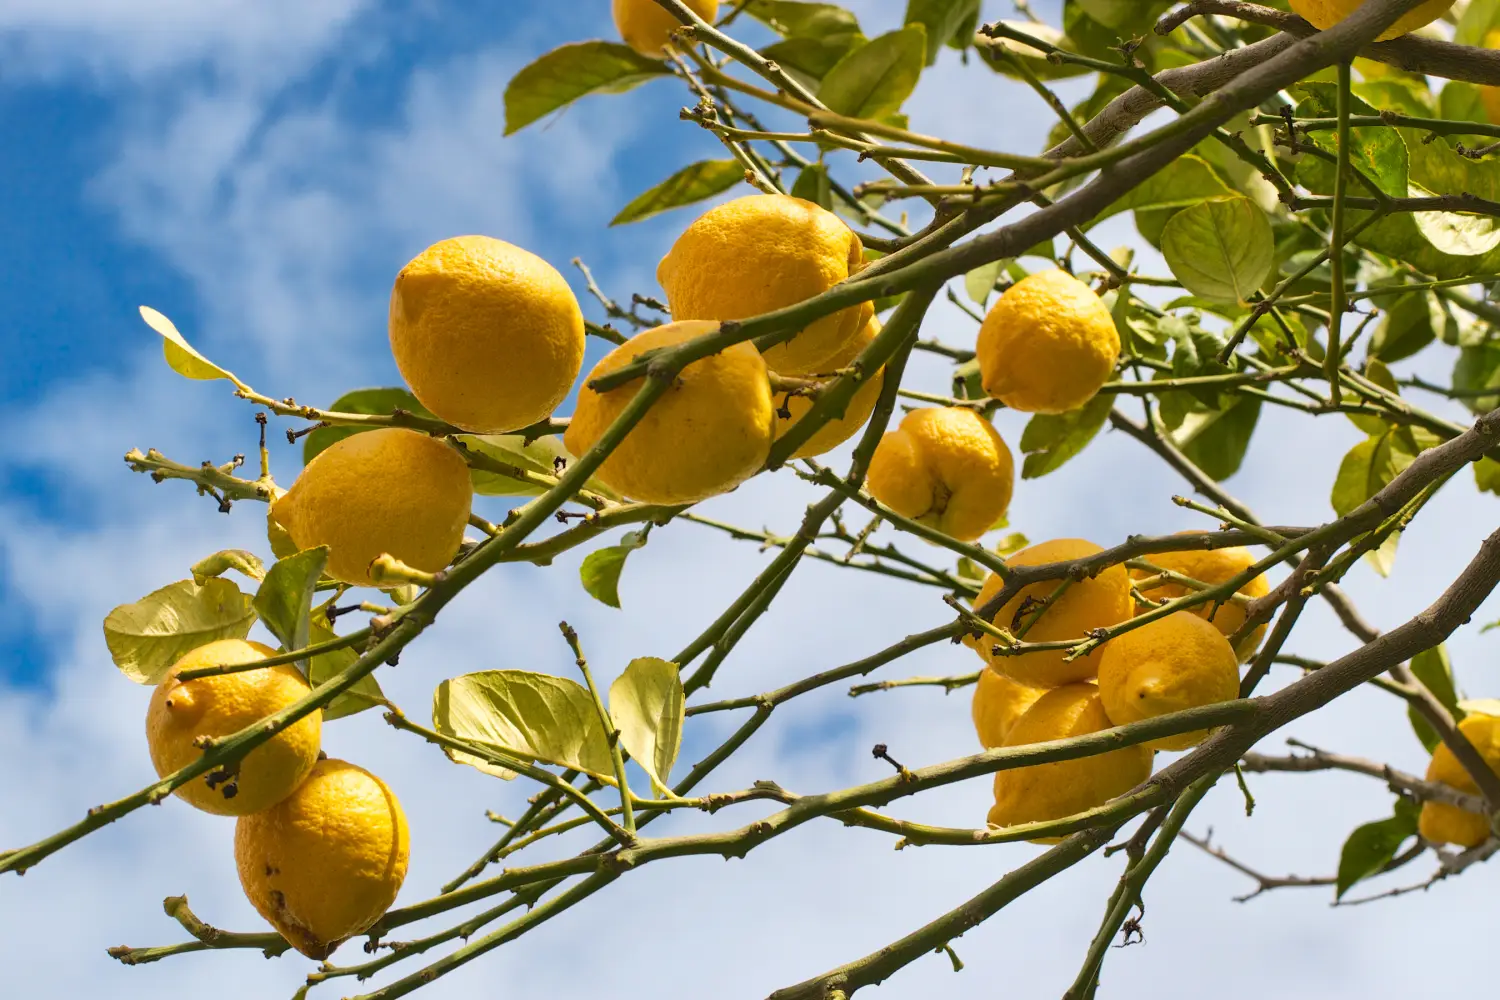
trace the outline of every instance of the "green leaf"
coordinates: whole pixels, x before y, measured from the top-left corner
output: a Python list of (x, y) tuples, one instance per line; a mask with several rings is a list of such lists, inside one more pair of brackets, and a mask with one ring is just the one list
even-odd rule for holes
[(249, 596), (231, 582), (215, 576), (200, 584), (192, 580), (179, 581), (154, 591), (135, 603), (115, 607), (105, 618), (103, 624), (106, 645), (116, 666), (131, 680), (142, 684), (157, 684), (177, 660), (190, 651), (215, 640), (245, 637), (257, 618)]
[(624, 44), (597, 40), (566, 44), (544, 55), (519, 71), (507, 85), (504, 96), (506, 117), (505, 134), (509, 135), (582, 97), (595, 92), (622, 92), (656, 77), (671, 75), (666, 62), (643, 57)]
[(1234, 194), (1204, 158), (1193, 155), (1184, 155), (1131, 190), (1090, 221), (1089, 226), (1093, 226), (1104, 219), (1127, 210), (1142, 211), (1193, 206), (1205, 201), (1223, 200)]
[(866, 43), (866, 39), (856, 32), (823, 36), (800, 36), (785, 38), (760, 50), (762, 55), (780, 65), (783, 69), (799, 73), (811, 90), (816, 90), (819, 82), (837, 63), (854, 49)]
[(580, 578), (586, 592), (602, 603), (614, 608), (619, 608), (618, 582), (629, 553), (646, 545), (650, 527), (649, 523), (643, 529), (626, 533), (618, 545), (602, 548), (589, 553), (584, 559), (580, 567)]
[[(1448, 654), (1445, 645), (1441, 644), (1416, 655), (1410, 662), (1411, 673), (1459, 720), (1465, 714), (1460, 704)], [(1424, 717), (1413, 708), (1408, 708), (1409, 723), (1427, 751), (1431, 753), (1441, 741), (1440, 737)]]
[(834, 4), (805, 2), (794, 0), (752, 0), (743, 7), (747, 13), (785, 37), (822, 37), (860, 32), (860, 27), (854, 14)]
[(1264, 212), (1248, 198), (1237, 196), (1221, 200), (1206, 202), (1181, 210), (1168, 221), (1162, 233), (1162, 252), (1174, 276), (1192, 293), (1210, 299), (1245, 302), (1263, 283), (1274, 265), (1274, 239), (1270, 224)]
[(1429, 300), (1434, 297), (1424, 291), (1414, 291), (1392, 297), (1384, 295), (1375, 301), (1386, 309), (1373, 335), (1369, 350), (1370, 356), (1390, 364), (1414, 355), (1431, 343), (1435, 337)]
[(1453, 388), (1468, 393), (1487, 390), (1492, 388), (1497, 390), (1497, 395), (1467, 396), (1462, 401), (1473, 413), (1482, 414), (1500, 405), (1500, 345), (1483, 344), (1459, 348), (1459, 356), (1454, 368), (1452, 378)]
[(1087, 446), (1103, 426), (1113, 405), (1113, 396), (1097, 395), (1082, 407), (1060, 414), (1037, 414), (1028, 421), (1021, 438), (1020, 447), (1025, 456), (1022, 472), (1022, 479), (1038, 478), (1058, 469)]
[(1405, 841), (1417, 833), (1417, 809), (1404, 799), (1398, 799), (1395, 814), (1390, 818), (1365, 824), (1357, 828), (1350, 834), (1342, 848), (1337, 877), (1336, 898), (1341, 898), (1354, 884), (1377, 874), (1395, 855)]
[[(490, 670), (463, 675), (440, 683), (434, 692), (433, 727), (441, 734), (504, 751), (519, 757), (582, 771), (611, 785), (615, 783), (611, 752), (594, 701), (586, 688), (569, 679), (523, 670)], [(513, 773), (461, 752), (447, 750), (449, 758), (501, 777), (514, 777)]]
[(1158, 16), (1172, 5), (1175, 0), (1151, 0), (1147, 2), (1140, 0), (1070, 0), (1084, 13), (1104, 27), (1112, 29), (1127, 37), (1137, 34), (1152, 27)]
[(926, 65), (932, 65), (943, 45), (954, 38), (962, 26), (975, 20), (981, 7), (981, 0), (908, 0), (904, 21), (905, 25), (921, 24), (926, 32), (927, 48)]
[[(407, 389), (398, 387), (355, 389), (337, 398), (328, 410), (341, 413), (387, 415), (399, 410), (429, 418), (436, 418)], [(374, 428), (345, 425), (314, 428), (303, 440), (303, 459), (304, 465), (337, 441)]]
[[(1395, 129), (1383, 126), (1350, 128), (1349, 166), (1370, 179), (1384, 194), (1403, 198), (1408, 192), (1408, 165), (1407, 144)], [(1304, 82), (1288, 88), (1299, 100), (1295, 112), (1297, 117), (1333, 118), (1337, 113), (1337, 85)], [(1296, 171), (1298, 179), (1311, 190), (1327, 196), (1333, 193), (1335, 172), (1332, 162), (1308, 155), (1300, 158)], [(1337, 137), (1334, 130), (1322, 130), (1306, 134), (1306, 142), (1328, 153), (1337, 153)], [(1379, 114), (1377, 110), (1356, 97), (1351, 97), (1350, 114), (1367, 116)], [(1369, 195), (1363, 183), (1355, 178), (1349, 188), (1351, 194)]]
[(668, 795), (670, 772), (680, 749), (684, 707), (684, 694), (677, 665), (659, 658), (644, 657), (633, 659), (611, 686), (609, 693), (609, 709), (622, 746), (647, 774), (659, 794)]
[(265, 570), (262, 561), (252, 553), (245, 550), (234, 549), (220, 551), (201, 560), (193, 565), (190, 571), (195, 582), (201, 586), (209, 579), (221, 576), (230, 570), (234, 570), (258, 582), (264, 578)]
[(1482, 492), (1489, 492), (1500, 496), (1500, 463), (1488, 457), (1483, 457), (1473, 465), (1477, 488)]
[[(254, 598), (253, 605), (265, 625), (280, 641), (285, 651), (299, 650), (309, 644), (312, 599), (327, 562), (328, 546), (318, 546), (277, 561), (266, 574)], [(307, 661), (297, 660), (297, 666), (306, 676), (308, 672)]]
[(898, 111), (915, 87), (925, 61), (926, 43), (924, 30), (919, 24), (881, 35), (846, 55), (825, 76), (818, 92), (819, 99), (836, 113), (857, 118), (879, 119)]
[(1480, 47), (1486, 47), (1490, 32), (1500, 28), (1500, 7), (1492, 3), (1472, 2), (1467, 5), (1455, 28), (1454, 39), (1457, 44)]
[(187, 342), (169, 318), (153, 308), (145, 305), (138, 307), (142, 319), (163, 338), (163, 352), (168, 365), (179, 374), (187, 378), (197, 380), (209, 380), (226, 379), (238, 384), (238, 380), (231, 373), (208, 360)]
[(829, 210), (833, 208), (830, 180), (826, 166), (820, 163), (816, 163), (800, 170), (789, 194), (793, 197), (799, 198)]
[[(349, 716), (386, 703), (380, 686), (372, 673), (362, 678), (352, 687), (334, 699), (323, 711), (324, 722)], [(351, 646), (312, 657), (307, 667), (308, 683), (315, 687), (351, 666), (359, 657), (358, 651)], [(314, 609), (310, 622), (308, 638), (310, 645), (331, 641), (337, 636), (322, 609)]]
[(631, 200), (611, 221), (611, 226), (639, 221), (671, 209), (702, 201), (725, 191), (744, 180), (746, 170), (736, 159), (699, 161), (680, 170), (664, 181)]
[(1218, 481), (1228, 479), (1239, 469), (1257, 423), (1262, 401), (1254, 397), (1236, 395), (1227, 407), (1204, 414), (1196, 413), (1187, 415), (1177, 430), (1170, 435), (1175, 445), (1209, 476)]
[(1008, 265), (1009, 260), (1001, 259), (980, 266), (966, 273), (964, 279), (965, 291), (970, 300), (981, 307), (985, 305), (992, 292), (1002, 270)]
[[(1080, 76), (1090, 71), (1085, 67), (1069, 63), (1054, 63), (1048, 59), (1044, 51), (1018, 41), (996, 37), (988, 45), (978, 48), (981, 57), (994, 71), (1013, 79), (1025, 79), (1004, 53), (1010, 53), (1019, 59), (1042, 80), (1052, 80)], [(1000, 20), (999, 23), (1064, 51), (1077, 52), (1077, 48), (1065, 34), (1050, 25), (1021, 20)]]

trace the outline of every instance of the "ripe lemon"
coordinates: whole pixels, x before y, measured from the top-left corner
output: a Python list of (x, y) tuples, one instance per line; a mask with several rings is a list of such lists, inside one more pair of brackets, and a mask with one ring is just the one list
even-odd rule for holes
[[(883, 384), (884, 368), (864, 378), (849, 401), (842, 417), (829, 420), (792, 454), (791, 458), (809, 458), (824, 454), (846, 441), (866, 424), (878, 400)], [(829, 362), (829, 372), (849, 366), (879, 333), (882, 324), (872, 317), (855, 340)], [(782, 417), (781, 408), (777, 410), (775, 435), (778, 440), (812, 407), (814, 400), (806, 396), (789, 395), (783, 403), (789, 416)]]
[[(1454, 844), (1465, 849), (1480, 846), (1490, 835), (1489, 823), (1484, 816), (1443, 803), (1429, 801), (1423, 804), (1419, 822), (1419, 831), (1422, 837), (1433, 844)], [(1459, 730), (1473, 745), (1492, 769), (1500, 773), (1500, 717), (1470, 712), (1458, 725)], [(1466, 793), (1479, 794), (1478, 786), (1463, 766), (1445, 745), (1440, 744), (1435, 750), (1426, 773), (1426, 780), (1445, 784)]]
[[(657, 276), (675, 320), (739, 320), (789, 306), (822, 293), (860, 269), (864, 264), (861, 240), (836, 215), (806, 200), (780, 195), (751, 195), (731, 200), (704, 213), (684, 231), (658, 265)], [(765, 351), (767, 366), (789, 377), (829, 370), (831, 360), (845, 350), (873, 315), (873, 305), (864, 303), (816, 320), (790, 339)]]
[[(642, 56), (657, 59), (665, 57), (664, 47), (671, 40), (672, 32), (682, 25), (678, 19), (652, 0), (613, 0), (612, 11), (615, 24), (624, 42)], [(711, 25), (717, 17), (718, 0), (684, 0), (683, 4)]]
[[(154, 691), (148, 707), (146, 727), (150, 756), (158, 775), (163, 777), (198, 760), (204, 752), (193, 744), (197, 737), (218, 738), (229, 736), (284, 709), (310, 692), (309, 685), (297, 669), (288, 664), (179, 681), (175, 676), (185, 670), (257, 661), (277, 652), (262, 644), (229, 638), (202, 645), (181, 657)], [(231, 770), (227, 781), (213, 770), (176, 789), (174, 793), (198, 809), (218, 815), (242, 815), (266, 809), (291, 794), (310, 773), (319, 754), (322, 712), (312, 712), (248, 753)]]
[(1017, 720), (1044, 694), (1045, 690), (1018, 683), (992, 669), (984, 668), (980, 673), (971, 705), (971, 714), (981, 745), (987, 748), (999, 747)]
[[(774, 435), (774, 408), (765, 363), (753, 346), (744, 342), (687, 365), (669, 389), (654, 404), (598, 469), (596, 478), (619, 493), (648, 503), (677, 504), (694, 502), (730, 490), (756, 473), (766, 461)], [(600, 394), (585, 384), (563, 440), (569, 451), (579, 456), (590, 450), (643, 384), (635, 380)], [(680, 321), (641, 332), (600, 360), (588, 377), (593, 380), (628, 363), (645, 350), (672, 346), (716, 330), (717, 322)]]
[(544, 419), (565, 399), (581, 367), (585, 341), (583, 319), (576, 299), (563, 277), (547, 262), (521, 248), (485, 236), (459, 236), (432, 245), (408, 263), (395, 279), (389, 310), (389, 340), (398, 369), (418, 400), (442, 420), (479, 434), (513, 431)]
[[(1327, 29), (1340, 22), (1360, 7), (1364, 0), (1289, 0), (1291, 10), (1321, 30)], [(1391, 39), (1418, 29), (1442, 16), (1453, 4), (1455, 0), (1429, 0), (1401, 17), (1388, 29), (1375, 40), (1380, 41)]]
[(932, 407), (908, 412), (898, 427), (882, 436), (872, 457), (866, 480), (870, 494), (898, 513), (964, 541), (974, 541), (1004, 517), (1012, 495), (1014, 475), (1012, 453), (992, 424), (974, 410), (963, 407)]
[[(1144, 558), (1155, 565), (1205, 583), (1215, 584), (1222, 583), (1249, 569), (1257, 560), (1247, 547), (1229, 547), (1212, 550), (1186, 550), (1148, 555)], [(1246, 609), (1239, 604), (1228, 602), (1216, 607), (1211, 603), (1196, 606), (1191, 612), (1206, 619), (1210, 617), (1214, 626), (1226, 637), (1234, 634), (1246, 621)], [(1191, 589), (1181, 584), (1163, 583), (1142, 591), (1143, 595), (1159, 601), (1185, 596)], [(1267, 627), (1262, 623), (1239, 645), (1238, 654), (1241, 662), (1247, 661), (1256, 651)], [(1261, 597), (1268, 593), (1269, 585), (1263, 573), (1240, 587), (1237, 592), (1253, 598)], [(1131, 570), (1132, 577), (1139, 580), (1155, 575), (1146, 570)], [(1202, 534), (1198, 531), (1180, 532), (1181, 535)]]
[(334, 578), (356, 585), (372, 585), (368, 572), (369, 563), (385, 552), (418, 570), (435, 573), (447, 566), (459, 549), (470, 512), (472, 489), (468, 467), (458, 452), (444, 442), (405, 428), (382, 428), (345, 437), (316, 456), (272, 508), (272, 517), (286, 529), (299, 550), (326, 544), (330, 549), (326, 572)]
[[(1492, 124), (1500, 125), (1500, 86), (1480, 86), (1482, 104), (1489, 120)], [(1500, 27), (1486, 34), (1483, 46), (1488, 49), (1500, 49)]]
[(242, 887), (255, 909), (297, 950), (314, 959), (325, 959), (340, 942), (371, 927), (396, 899), (408, 866), (408, 826), (398, 800), (379, 778), (352, 764), (336, 759), (321, 760), (294, 794), (268, 810), (241, 817), (235, 830), (235, 856)]
[[(1095, 808), (1145, 782), (1151, 775), (1153, 753), (1148, 747), (1137, 745), (1082, 758), (1036, 765), (997, 772), (994, 778), (994, 804), (988, 814), (988, 823), (1001, 827), (1059, 819)], [(1013, 724), (1002, 745), (1012, 747), (1080, 736), (1112, 728), (1093, 683), (1068, 684), (1045, 693)], [(1057, 843), (1062, 837), (1041, 837), (1032, 842)]]
[[(1065, 590), (1044, 609), (1042, 605), (1058, 588), (1062, 581), (1043, 581), (1025, 586), (994, 615), (993, 623), (1016, 634), (1030, 621), (1022, 641), (1049, 642), (1082, 639), (1092, 630), (1117, 624), (1134, 614), (1128, 575), (1122, 566), (1114, 564), (1091, 578), (1070, 582)], [(1038, 687), (1053, 687), (1091, 679), (1096, 675), (1099, 660), (1093, 655), (1065, 662), (1066, 650), (1044, 650), (1009, 656), (993, 656), (994, 639), (988, 635), (966, 640), (996, 669), (1015, 680)], [(1082, 539), (1061, 539), (1035, 544), (1007, 558), (1010, 566), (1032, 566), (1084, 557), (1102, 551), (1099, 547)], [(978, 608), (1001, 590), (1002, 582), (996, 573), (989, 575), (973, 605)]]
[[(1238, 659), (1226, 638), (1211, 624), (1191, 613), (1179, 611), (1117, 636), (1103, 645), (1098, 665), (1098, 688), (1107, 714), (1115, 724), (1122, 725), (1196, 707), (1236, 699), (1239, 691)], [(1158, 750), (1182, 750), (1196, 745), (1210, 734), (1206, 729), (1148, 741), (1145, 745)]]
[(1120, 352), (1120, 340), (1110, 312), (1096, 294), (1082, 281), (1056, 268), (1030, 275), (1009, 288), (987, 313), (978, 335), (977, 352), (982, 385), (986, 393), (1018, 411), (1054, 414), (1076, 409), (1090, 400), (1111, 375)]

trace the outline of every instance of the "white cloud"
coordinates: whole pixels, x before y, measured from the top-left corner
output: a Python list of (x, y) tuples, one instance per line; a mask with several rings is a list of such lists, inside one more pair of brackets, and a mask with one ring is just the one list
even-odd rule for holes
[[(92, 194), (117, 214), (123, 231), (183, 272), (202, 304), (201, 347), (268, 390), (322, 398), (389, 371), (381, 330), (389, 273), (424, 243), (457, 231), (483, 230), (536, 248), (557, 263), (588, 246), (611, 287), (642, 289), (675, 221), (600, 237), (596, 228), (618, 203), (617, 155), (643, 126), (640, 107), (665, 121), (678, 98), (655, 92), (581, 106), (550, 127), (502, 142), (500, 91), (523, 54), (500, 48), (416, 70), (392, 122), (370, 126), (323, 99), (272, 112), (260, 85), (191, 88), (175, 101), (147, 108)], [(0, 784), (12, 806), (0, 812), (0, 846), (29, 842), (151, 778), (140, 727), (146, 695), (110, 668), (98, 624), (110, 607), (182, 575), (194, 559), (229, 544), (264, 550), (258, 507), (246, 503), (226, 519), (180, 484), (151, 485), (118, 462), (127, 446), (159, 445), (186, 462), (250, 449), (254, 425), (220, 385), (185, 384), (165, 371), (145, 330), (115, 376), (57, 387), (30, 418), (12, 414), (13, 447), (4, 461), (55, 475), (87, 516), (72, 524), (0, 499), (0, 542), (14, 594), (49, 642), (46, 690), (0, 689)], [(424, 991), (427, 997), (693, 995), (712, 982), (754, 997), (875, 949), (961, 901), (1037, 852), (1037, 847), (890, 849), (889, 838), (824, 822), (805, 827), (739, 861), (684, 858), (632, 872), (586, 904)], [(1145, 946), (1110, 953), (1104, 981), (1114, 995), (1198, 996), (1207, 980), (1222, 997), (1428, 995), (1467, 987), (1472, 973), (1457, 963), (1409, 963), (1408, 955), (1481, 952), (1487, 870), (1396, 903), (1329, 912), (1321, 894), (1284, 892), (1238, 907), (1227, 898), (1250, 887), (1234, 873), (1183, 845), (1151, 884)], [(242, 953), (195, 956), (124, 970), (102, 955), (106, 945), (166, 943), (182, 935), (156, 908), (160, 897), (185, 891), (202, 917), (235, 930), (261, 926), (234, 883), (228, 823), (173, 802), (136, 814), (6, 883), (0, 938), (12, 944), (9, 975), (32, 995), (145, 997), (212, 986), (225, 999), (289, 995), (311, 963)], [(393, 698), (419, 718), (437, 679), (482, 668), (572, 669), (554, 623), (571, 621), (605, 684), (633, 655), (671, 655), (733, 599), (770, 556), (690, 524), (672, 525), (629, 560), (620, 612), (589, 601), (577, 583), (577, 552), (548, 567), (508, 566), (463, 595), (381, 681)], [(704, 789), (727, 790), (769, 777), (796, 791), (821, 791), (885, 775), (868, 750), (878, 740), (911, 767), (972, 751), (966, 696), (911, 689), (850, 701), (839, 684), (787, 705)], [(813, 563), (803, 567), (721, 670), (713, 697), (753, 693), (866, 654), (948, 617), (935, 593)], [(968, 969), (956, 978), (938, 955), (897, 974), (877, 995), (903, 997), (1059, 994), (1072, 978), (1120, 863), (1095, 858), (955, 943)], [(328, 728), (326, 746), (381, 773), (401, 797), (413, 822), (413, 865), (402, 903), (426, 897), (498, 835), (483, 810), (517, 815), (531, 789), (451, 765), (432, 747), (391, 730), (371, 713)], [(1330, 872), (1346, 830), (1390, 806), (1378, 782), (1332, 775), (1253, 778), (1260, 808), (1248, 821), (1232, 782), (1224, 781), (1192, 823), (1267, 871)], [(1080, 458), (1046, 480), (1019, 483), (1012, 521), (1034, 538), (1080, 534), (1105, 544), (1135, 530), (1168, 531), (1203, 523), (1169, 502), (1184, 486), (1134, 442), (1108, 433)], [(1357, 569), (1349, 585), (1373, 619), (1388, 628), (1426, 604), (1468, 558), (1494, 509), (1462, 476), (1411, 527), (1389, 582)], [(1356, 438), (1349, 424), (1272, 413), (1233, 488), (1272, 521), (1323, 520), (1334, 461)], [(1420, 769), (1421, 753), (1391, 701), (1370, 691), (1296, 724), (1301, 737)], [(233, 9), (194, 41), (151, 39), (109, 64), (148, 74), (201, 57), (243, 69), (269, 15)], [(80, 68), (55, 53), (64, 40), (103, 35), (121, 4), (0, 13), (0, 39), (60, 73)], [(756, 481), (708, 506), (727, 521), (791, 531), (812, 491), (785, 474)], [(918, 127), (998, 142), (976, 99), (952, 100), (952, 57), (925, 81), (913, 107)], [(305, 65), (329, 50), (355, 9), (268, 6)], [(891, 806), (893, 815), (960, 826), (981, 821), (986, 789), (981, 781)], [(966, 650), (940, 644), (884, 669), (883, 677), (968, 671), (978, 662)], [(1350, 643), (1319, 609), (1297, 651), (1334, 656)], [(1485, 695), (1484, 649), (1471, 627), (1454, 646), (1462, 677)], [(1006, 147), (1038, 145), (1046, 121), (1031, 109), (1004, 120)], [(710, 829), (750, 821), (762, 806), (664, 822), (657, 829)], [(692, 722), (679, 776), (735, 719)], [(945, 308), (931, 330), (956, 344), (973, 338), (972, 324)], [(945, 390), (946, 369), (924, 358), (916, 375), (928, 389)], [(1025, 423), (1012, 413), (999, 422), (1014, 446)], [(312, 996), (356, 993), (355, 983), (335, 983)], [(939, 549), (904, 540), (914, 553), (941, 560)]]

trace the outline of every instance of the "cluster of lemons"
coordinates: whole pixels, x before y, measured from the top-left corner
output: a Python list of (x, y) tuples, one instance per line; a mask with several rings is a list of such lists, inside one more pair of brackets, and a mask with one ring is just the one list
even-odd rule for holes
[[(407, 871), (408, 827), (398, 800), (380, 778), (351, 763), (326, 757), (320, 750), (322, 713), (314, 710), (247, 754), (235, 766), (209, 773), (177, 788), (175, 794), (204, 812), (238, 817), (233, 850), (243, 890), (255, 909), (294, 947), (311, 958), (324, 959), (340, 942), (371, 927), (394, 901)], [(270, 717), (310, 694), (308, 682), (294, 666), (285, 664), (180, 679), (182, 673), (261, 662), (276, 651), (256, 642), (230, 639), (208, 643), (183, 656), (154, 691), (147, 713), (147, 736), (152, 763), (162, 777), (196, 761), (211, 744)]]

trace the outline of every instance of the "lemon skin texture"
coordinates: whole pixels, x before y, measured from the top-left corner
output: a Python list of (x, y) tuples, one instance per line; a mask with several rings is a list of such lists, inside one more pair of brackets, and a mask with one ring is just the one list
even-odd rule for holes
[(521, 248), (484, 236), (459, 236), (429, 246), (399, 272), (392, 290), (389, 312), (389, 342), (400, 373), (418, 400), (438, 418), (476, 433), (500, 433), (519, 429), (547, 418), (566, 397), (582, 366), (585, 338), (583, 319), (576, 299), (563, 277), (547, 262)]
[[(1022, 641), (1047, 642), (1084, 639), (1091, 630), (1115, 625), (1134, 615), (1128, 574), (1122, 566), (1114, 565), (1085, 580), (1071, 582), (1059, 597), (1037, 615), (1037, 607), (1057, 590), (1060, 581), (1047, 580), (1025, 586), (1000, 609), (991, 621), (998, 626), (1017, 633), (1017, 616), (1021, 613), (1021, 625), (1034, 618)], [(1065, 661), (1066, 650), (1045, 650), (1010, 656), (993, 654), (994, 637), (984, 636), (967, 640), (993, 668), (1019, 682), (1038, 687), (1053, 687), (1093, 679), (1098, 667), (1098, 653)], [(1010, 566), (1032, 566), (1080, 558), (1102, 551), (1098, 546), (1081, 539), (1060, 539), (1035, 544), (1007, 558)], [(1003, 582), (993, 573), (986, 580), (973, 605), (977, 609), (1002, 589)]]
[[(1452, 844), (1466, 849), (1479, 846), (1490, 836), (1490, 828), (1484, 816), (1443, 803), (1430, 801), (1423, 804), (1419, 819), (1419, 831), (1422, 837), (1433, 844)], [(1500, 717), (1477, 713), (1471, 713), (1458, 723), (1459, 730), (1474, 746), (1490, 767), (1500, 773)], [(1445, 784), (1463, 792), (1479, 795), (1479, 787), (1446, 745), (1440, 744), (1435, 750), (1426, 773), (1426, 780)]]
[[(1189, 612), (1179, 611), (1124, 633), (1104, 643), (1099, 657), (1098, 686), (1106, 713), (1116, 726), (1237, 698), (1239, 685), (1239, 662), (1229, 642), (1212, 624)], [(1210, 731), (1199, 730), (1149, 741), (1145, 745), (1156, 750), (1183, 750), (1202, 742)]]
[[(1480, 91), (1482, 104), (1490, 123), (1500, 125), (1500, 86), (1481, 86)], [(1488, 49), (1500, 49), (1500, 29), (1494, 29), (1487, 34), (1484, 41), (1484, 47)]]
[(1044, 694), (1045, 690), (1020, 684), (989, 668), (981, 670), (971, 704), (971, 716), (981, 745), (987, 749), (1001, 746), (1007, 734), (1021, 716)]
[[(181, 671), (257, 661), (277, 652), (262, 644), (236, 639), (213, 641), (182, 656), (155, 689), (148, 707), (146, 725), (149, 753), (158, 776), (163, 777), (199, 760), (204, 752), (193, 744), (198, 737), (219, 738), (229, 736), (284, 709), (309, 693), (309, 685), (296, 668), (288, 664), (179, 681), (176, 677)], [(266, 809), (293, 793), (314, 767), (320, 748), (322, 713), (320, 709), (304, 717), (243, 756), (229, 780), (209, 785), (210, 772), (176, 788), (175, 794), (200, 810), (219, 815), (239, 816)]]
[(371, 927), (394, 902), (406, 874), (409, 851), (408, 825), (398, 800), (379, 778), (352, 764), (336, 759), (321, 760), (294, 794), (268, 810), (241, 817), (236, 826), (234, 852), (242, 888), (255, 909), (297, 950), (314, 959), (325, 959), (340, 942)]
[(1088, 285), (1063, 271), (1054, 269), (1030, 275), (1008, 289), (986, 315), (978, 334), (977, 351), (982, 385), (986, 393), (1018, 411), (1054, 414), (1076, 409), (1088, 402), (1111, 376), (1120, 352), (1120, 340), (1110, 312)]
[[(623, 41), (639, 54), (647, 58), (659, 59), (665, 57), (665, 47), (671, 39), (673, 31), (682, 26), (679, 20), (652, 0), (613, 0), (612, 7), (613, 19)], [(684, 0), (684, 5), (710, 24), (716, 20), (719, 0)]]
[[(994, 779), (994, 804), (988, 814), (988, 823), (1000, 827), (1055, 820), (1095, 808), (1145, 782), (1151, 775), (1153, 752), (1145, 746), (1135, 745), (1088, 757), (1036, 765), (997, 772)], [(1112, 727), (1094, 684), (1069, 684), (1046, 692), (1014, 723), (1001, 746), (1013, 747), (1085, 735)], [(1034, 837), (1034, 843), (1058, 843), (1063, 837)]]
[[(615, 491), (643, 502), (663, 504), (689, 504), (729, 490), (754, 475), (766, 461), (774, 435), (775, 413), (765, 363), (752, 344), (740, 343), (688, 365), (601, 465), (595, 477)], [(718, 323), (686, 320), (643, 331), (601, 359), (580, 390), (577, 407), (563, 438), (567, 449), (576, 456), (588, 452), (640, 389), (642, 382), (638, 379), (601, 393), (586, 384), (626, 364), (646, 350), (669, 347), (716, 330)]]
[[(783, 195), (751, 195), (728, 201), (704, 213), (684, 231), (658, 265), (657, 276), (675, 320), (740, 320), (789, 306), (822, 293), (863, 267), (863, 250), (859, 238), (836, 215), (808, 201)], [(785, 342), (764, 351), (767, 367), (786, 376), (801, 376), (829, 370), (831, 361), (857, 336), (874, 313), (868, 301), (816, 320)]]
[(964, 407), (932, 407), (910, 411), (895, 430), (888, 431), (877, 445), (866, 476), (869, 493), (896, 512), (962, 541), (973, 541), (992, 528), (1007, 512), (1015, 481), (1012, 452), (990, 422), (974, 410)]
[[(1363, 0), (1289, 0), (1291, 10), (1321, 30), (1327, 29), (1340, 22), (1362, 5)], [(1398, 37), (1422, 27), (1441, 17), (1453, 4), (1455, 0), (1430, 0), (1404, 15), (1375, 40), (1382, 41)]]
[[(1204, 583), (1214, 584), (1223, 583), (1249, 569), (1257, 560), (1248, 548), (1229, 547), (1212, 550), (1185, 550), (1147, 555), (1144, 559), (1158, 566)], [(1246, 621), (1246, 609), (1239, 604), (1228, 602), (1216, 607), (1211, 603), (1195, 606), (1190, 612), (1208, 620), (1226, 637), (1233, 635)], [(1143, 595), (1158, 601), (1186, 596), (1191, 588), (1176, 583), (1163, 583), (1142, 591)], [(1248, 661), (1258, 647), (1267, 627), (1263, 624), (1253, 630), (1236, 650), (1241, 662)], [(1254, 577), (1236, 592), (1252, 598), (1264, 597), (1270, 589), (1264, 574)], [(1133, 579), (1143, 579), (1155, 575), (1147, 570), (1131, 570)], [(1203, 534), (1197, 531), (1178, 533), (1185, 535)]]
[(445, 568), (457, 553), (470, 512), (472, 488), (468, 467), (456, 450), (440, 440), (403, 428), (381, 428), (342, 439), (314, 457), (289, 490), (272, 505), (272, 516), (288, 532), (299, 550), (325, 545), (330, 548), (326, 572), (338, 580), (357, 585), (374, 585), (367, 571), (371, 562), (385, 552), (418, 570), (432, 574)]
[[(879, 398), (883, 385), (884, 367), (871, 377), (865, 377), (856, 389), (842, 416), (829, 420), (789, 457), (794, 459), (815, 457), (827, 453), (850, 438), (866, 424)], [(828, 372), (849, 366), (878, 334), (881, 328), (880, 322), (872, 317), (857, 337), (838, 355), (829, 361)], [(788, 416), (782, 417), (781, 406), (777, 408), (775, 435), (778, 440), (812, 408), (814, 400), (806, 396), (790, 395), (782, 401)]]

